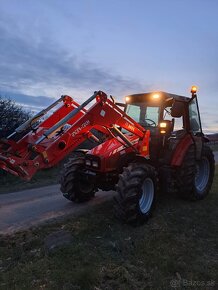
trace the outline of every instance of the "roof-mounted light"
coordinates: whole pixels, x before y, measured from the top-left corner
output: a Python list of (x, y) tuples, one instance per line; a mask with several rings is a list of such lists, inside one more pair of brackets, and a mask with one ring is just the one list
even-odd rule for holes
[(160, 94), (156, 93), (152, 95), (152, 98), (155, 99), (159, 99), (160, 98)]
[(126, 103), (127, 103), (131, 100), (130, 96), (126, 96), (125, 99)]
[(192, 86), (191, 88), (191, 92), (192, 94), (196, 94), (197, 92), (197, 86)]

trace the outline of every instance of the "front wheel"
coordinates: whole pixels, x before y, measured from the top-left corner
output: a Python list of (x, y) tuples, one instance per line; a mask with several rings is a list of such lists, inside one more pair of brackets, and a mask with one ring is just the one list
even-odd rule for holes
[(96, 189), (94, 184), (88, 181), (81, 178), (81, 171), (84, 169), (85, 165), (85, 157), (84, 153), (80, 152), (74, 152), (73, 156), (69, 160), (64, 166), (64, 170), (62, 174), (60, 182), (61, 184), (61, 188), (60, 188), (62, 192), (64, 197), (69, 200), (75, 202), (83, 202), (91, 199), (95, 195)]
[(157, 182), (155, 169), (151, 166), (147, 164), (139, 163), (132, 163), (128, 165), (130, 166), (124, 168), (123, 172), (120, 176), (117, 186), (117, 195), (114, 199), (114, 203), (115, 215), (122, 221), (126, 223), (133, 224), (141, 224), (147, 221), (151, 215), (154, 208), (155, 201), (156, 197), (156, 192)]

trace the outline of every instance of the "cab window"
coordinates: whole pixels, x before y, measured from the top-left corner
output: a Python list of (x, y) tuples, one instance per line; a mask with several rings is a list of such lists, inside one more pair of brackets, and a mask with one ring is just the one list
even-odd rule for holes
[(127, 106), (126, 113), (137, 122), (141, 124), (144, 127), (156, 127), (158, 126), (159, 118), (159, 114), (160, 108), (157, 106), (148, 106), (145, 104), (130, 104)]
[(128, 115), (137, 122), (139, 122), (140, 114), (140, 107), (136, 105), (128, 105), (127, 108), (126, 112), (127, 114)]
[(196, 133), (201, 132), (201, 126), (199, 114), (196, 101), (196, 98), (195, 98), (190, 102), (189, 107), (189, 116), (190, 124), (190, 128), (193, 133)]

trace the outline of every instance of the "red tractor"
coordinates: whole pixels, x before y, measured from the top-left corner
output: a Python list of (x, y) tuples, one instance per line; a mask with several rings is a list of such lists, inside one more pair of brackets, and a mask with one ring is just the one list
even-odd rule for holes
[[(13, 134), (0, 141), (0, 168), (24, 179), (29, 180), (38, 170), (51, 167), (56, 164), (70, 153), (71, 157), (65, 165), (64, 171), (61, 177), (61, 190), (67, 199), (74, 202), (86, 201), (94, 197), (95, 193), (98, 189), (107, 190), (116, 189), (117, 194), (114, 200), (114, 207), (116, 216), (125, 223), (140, 224), (147, 220), (153, 211), (158, 186), (161, 192), (178, 192), (182, 197), (194, 200), (203, 199), (209, 193), (213, 180), (215, 164), (213, 153), (206, 143), (208, 142), (202, 131), (196, 91), (196, 87), (192, 87), (192, 94), (190, 98), (163, 92), (157, 92), (138, 94), (127, 96), (125, 104), (115, 102), (112, 96), (108, 97), (103, 91), (94, 92), (96, 93), (80, 106), (70, 96), (63, 96), (53, 104), (17, 128)], [(94, 144), (91, 150), (80, 149), (74, 150), (87, 139), (93, 140)], [(87, 105), (94, 100), (96, 102), (87, 109)], [(51, 109), (53, 113), (43, 118)], [(64, 103), (53, 111), (60, 102)]]

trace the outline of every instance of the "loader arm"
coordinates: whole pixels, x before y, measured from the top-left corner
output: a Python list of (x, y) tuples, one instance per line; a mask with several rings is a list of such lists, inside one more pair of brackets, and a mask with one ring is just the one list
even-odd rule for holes
[[(104, 134), (105, 140), (116, 136), (120, 143), (124, 144), (126, 147), (130, 147), (140, 155), (145, 156), (149, 155), (148, 147), (150, 132), (146, 130), (131, 118), (123, 111), (111, 100), (107, 96), (104, 92), (98, 91), (81, 105), (77, 104), (70, 96), (63, 96), (57, 101), (46, 109), (42, 111), (16, 129), (14, 133), (10, 135), (7, 139), (0, 140), (0, 167), (12, 174), (20, 177), (26, 180), (30, 180), (37, 171), (42, 169), (51, 167), (55, 165), (78, 146), (87, 139), (91, 138), (98, 142), (98, 138), (90, 131), (94, 128)], [(138, 144), (133, 146), (127, 134), (121, 132), (120, 128), (124, 129), (138, 137)], [(64, 103), (47, 118), (38, 124), (39, 119), (61, 102)], [(95, 103), (87, 110), (86, 106), (95, 99)], [(24, 137), (22, 133), (26, 130), (30, 130)]]

